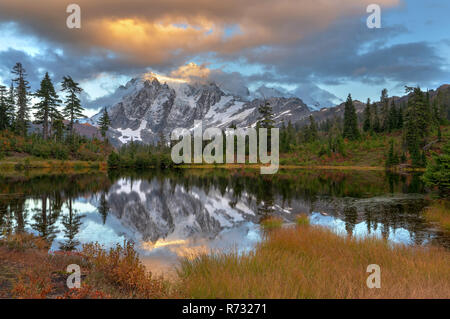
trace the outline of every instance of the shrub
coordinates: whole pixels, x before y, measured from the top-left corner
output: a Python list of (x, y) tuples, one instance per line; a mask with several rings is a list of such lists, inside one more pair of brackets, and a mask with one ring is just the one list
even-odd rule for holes
[(109, 168), (110, 167), (113, 168), (121, 166), (120, 165), (120, 159), (119, 155), (115, 152), (111, 152), (111, 153), (108, 157), (107, 163)]

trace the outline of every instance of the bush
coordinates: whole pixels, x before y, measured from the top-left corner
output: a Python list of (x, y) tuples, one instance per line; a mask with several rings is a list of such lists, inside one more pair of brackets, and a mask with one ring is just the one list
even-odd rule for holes
[(115, 168), (120, 166), (120, 159), (119, 155), (115, 152), (113, 152), (108, 156), (107, 165), (108, 163), (108, 167)]
[(446, 142), (448, 143), (443, 147), (443, 153), (439, 155), (434, 155), (434, 161), (428, 164), (426, 171), (422, 178), (425, 182), (427, 186), (432, 187), (437, 187), (443, 196), (448, 196), (450, 193), (450, 142)]

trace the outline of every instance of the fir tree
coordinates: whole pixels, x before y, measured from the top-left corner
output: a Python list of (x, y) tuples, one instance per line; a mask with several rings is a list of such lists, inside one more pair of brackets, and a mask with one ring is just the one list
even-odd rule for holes
[(3, 130), (7, 129), (9, 126), (9, 120), (7, 110), (8, 110), (7, 91), (6, 87), (1, 85), (0, 86), (0, 131)]
[(390, 143), (390, 145), (387, 158), (386, 161), (386, 167), (390, 168), (391, 167), (396, 165), (399, 164), (399, 161), (397, 153), (395, 151), (394, 146), (394, 142), (391, 138)]
[(344, 117), (344, 127), (343, 136), (344, 138), (348, 138), (350, 140), (355, 140), (359, 138), (359, 133), (357, 117), (354, 105), (351, 96), (351, 94), (349, 94), (347, 100), (345, 104)]
[(53, 204), (49, 201), (47, 196), (43, 195), (41, 199), (41, 209), (35, 208), (33, 217), (34, 223), (30, 226), (38, 232), (40, 237), (44, 238), (50, 246), (56, 235), (58, 230), (55, 224), (59, 216), (60, 212), (59, 206)]
[(66, 94), (64, 102), (65, 106), (63, 110), (64, 117), (69, 121), (68, 127), (69, 133), (72, 138), (73, 134), (73, 130), (74, 124), (76, 120), (81, 118), (85, 118), (85, 115), (83, 113), (84, 109), (81, 105), (80, 98), (79, 100), (78, 95), (82, 92), (82, 88), (80, 88), (78, 83), (73, 80), (70, 76), (64, 76), (62, 83), (62, 89)]
[(105, 107), (103, 110), (102, 116), (99, 119), (98, 123), (97, 123), (100, 129), (101, 134), (104, 139), (106, 137), (106, 133), (108, 130), (110, 125), (110, 121), (108, 113)]
[(378, 104), (374, 103), (372, 105), (372, 117), (373, 115), (372, 125), (373, 131), (379, 133), (381, 130), (380, 120), (378, 114), (378, 110), (377, 105)]
[(372, 126), (371, 119), (372, 118), (371, 111), (371, 105), (370, 98), (368, 98), (365, 110), (364, 109), (364, 113), (363, 128), (364, 132), (368, 132), (368, 131), (372, 130)]
[[(106, 194), (104, 193), (102, 193), (99, 204), (98, 211), (99, 213), (102, 217), (103, 224), (107, 223), (106, 222), (107, 216), (109, 213), (109, 206), (106, 198)], [(115, 154), (114, 152), (110, 154)]]
[(71, 251), (75, 250), (80, 243), (79, 241), (75, 239), (75, 238), (79, 231), (79, 229), (82, 223), (81, 220), (86, 215), (78, 215), (76, 211), (72, 206), (72, 199), (68, 199), (68, 207), (69, 211), (68, 214), (63, 216), (62, 221), (64, 236), (67, 239), (60, 246), (60, 250)]
[(388, 131), (391, 131), (396, 129), (397, 127), (397, 112), (395, 103), (393, 101), (391, 106), (389, 110), (388, 123)]
[(422, 178), (429, 187), (437, 187), (442, 195), (446, 196), (450, 195), (450, 142), (447, 142), (444, 146), (441, 154), (433, 156), (433, 161), (428, 164), (425, 173)]
[(36, 109), (35, 115), (35, 124), (42, 124), (42, 134), (44, 139), (47, 140), (49, 137), (49, 132), (51, 121), (56, 119), (60, 117), (57, 107), (61, 101), (56, 93), (53, 85), (48, 73), (47, 72), (41, 82), (40, 89), (34, 94), (40, 101), (32, 108)]
[(15, 129), (17, 133), (23, 136), (27, 135), (28, 124), (29, 120), (29, 109), (28, 105), (29, 99), (28, 92), (29, 88), (29, 83), (26, 79), (26, 71), (23, 67), (21, 63), (17, 63), (13, 68), (12, 72), (16, 77), (12, 81), (16, 84), (15, 95), (17, 106), (17, 113), (15, 121)]
[(7, 111), (9, 122), (9, 126), (14, 132), (16, 115), (15, 112), (15, 95), (13, 83), (12, 81), (11, 83), (7, 98), (8, 107)]
[[(429, 98), (423, 93), (419, 87), (413, 89), (413, 95), (407, 103), (414, 107), (415, 113), (415, 119), (419, 137), (422, 138), (428, 135), (429, 131), (430, 121), (429, 102)], [(412, 88), (407, 88), (408, 91)]]
[(266, 104), (261, 104), (258, 109), (259, 112), (261, 116), (259, 121), (260, 125), (261, 128), (265, 128), (269, 129), (274, 127), (273, 112), (269, 102), (264, 103)]
[(380, 101), (381, 105), (381, 131), (388, 131), (389, 129), (389, 103), (388, 92), (386, 88), (382, 90)]
[(403, 127), (403, 110), (401, 106), (399, 104), (399, 106), (397, 110), (397, 118), (396, 122), (397, 126), (398, 129), (402, 129)]
[(309, 140), (312, 141), (316, 141), (318, 138), (318, 131), (316, 123), (313, 116), (311, 114), (309, 117), (310, 122), (309, 129)]

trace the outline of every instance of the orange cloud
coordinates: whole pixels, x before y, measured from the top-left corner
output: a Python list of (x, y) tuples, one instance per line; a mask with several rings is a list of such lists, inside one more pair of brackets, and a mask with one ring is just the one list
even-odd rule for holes
[[(101, 48), (112, 51), (126, 59), (149, 65), (170, 63), (173, 59), (186, 57), (205, 52), (216, 52), (220, 54), (228, 54), (237, 53), (241, 50), (266, 45), (288, 45), (309, 34), (325, 29), (338, 19), (354, 15), (367, 16), (365, 8), (374, 0), (230, 0), (224, 1), (202, 0), (129, 0), (125, 2), (117, 0), (103, 0), (99, 1), (77, 0), (76, 3), (81, 6), (82, 26), (80, 30), (67, 29), (65, 22), (68, 15), (65, 10), (67, 3), (57, 0), (42, 0), (38, 1), (20, 0), (0, 0), (0, 21), (14, 21), (43, 37), (80, 48)], [(401, 0), (378, 0), (377, 3), (383, 7), (397, 6)], [(229, 27), (237, 28), (239, 32), (226, 34)]]

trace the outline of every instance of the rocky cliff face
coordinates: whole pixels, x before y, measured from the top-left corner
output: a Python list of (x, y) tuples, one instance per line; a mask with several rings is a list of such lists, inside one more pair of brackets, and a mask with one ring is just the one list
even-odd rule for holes
[[(250, 127), (255, 126), (260, 117), (258, 107), (266, 101), (272, 106), (276, 126), (289, 123), (302, 125), (310, 123), (308, 119), (311, 114), (318, 123), (336, 117), (343, 117), (345, 103), (333, 107), (320, 109), (316, 111), (312, 110), (300, 99), (291, 95), (283, 96), (278, 90), (262, 87), (256, 91), (257, 95), (248, 95), (248, 88), (243, 88), (239, 91), (244, 92), (240, 97), (235, 94), (227, 93), (214, 83), (189, 83), (181, 80), (166, 78), (159, 80), (155, 75), (145, 75), (141, 77), (132, 79), (124, 86), (119, 87), (110, 97), (101, 99), (96, 107), (107, 108), (111, 119), (111, 128), (108, 133), (110, 141), (117, 146), (133, 141), (145, 143), (156, 143), (162, 135), (168, 140), (171, 132), (177, 128), (193, 129), (195, 120), (202, 120), (204, 128), (209, 127), (227, 128), (234, 124), (238, 127)], [(431, 90), (430, 95), (433, 100), (439, 92), (448, 99), (450, 89), (448, 85), (443, 85), (435, 91)], [(357, 114), (361, 117), (366, 103), (354, 100)], [(409, 95), (401, 97), (392, 97), (396, 104), (403, 105), (407, 102)], [(87, 121), (95, 126), (101, 114), (99, 113)]]
[[(216, 127), (225, 128), (234, 124), (239, 127), (255, 126), (259, 118), (258, 106), (264, 102), (262, 99), (247, 100), (248, 96), (241, 97), (226, 93), (214, 83), (202, 84), (193, 84), (185, 82), (163, 82), (154, 77), (144, 77), (131, 80), (127, 85), (119, 88), (114, 96), (121, 96), (120, 100), (109, 105), (98, 105), (107, 108), (111, 119), (111, 129), (108, 134), (111, 140), (118, 145), (127, 143), (132, 140), (147, 143), (156, 143), (162, 134), (167, 138), (175, 128), (192, 128), (195, 120), (202, 120), (204, 127)], [(290, 120), (294, 123), (310, 114), (310, 110), (299, 98), (291, 97), (266, 97), (273, 109), (275, 122), (279, 125)], [(95, 125), (100, 115), (98, 113), (88, 121)]]

